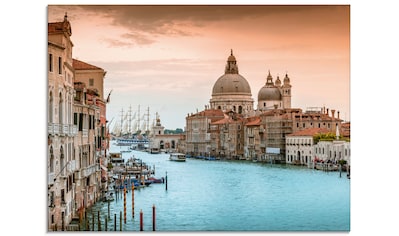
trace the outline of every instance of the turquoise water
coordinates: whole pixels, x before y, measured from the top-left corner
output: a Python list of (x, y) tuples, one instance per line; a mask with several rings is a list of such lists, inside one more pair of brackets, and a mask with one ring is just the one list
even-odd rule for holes
[[(350, 181), (346, 177), (345, 172), (340, 179), (339, 172), (325, 172), (295, 166), (258, 163), (243, 161), (208, 161), (188, 158), (186, 162), (178, 162), (168, 161), (168, 154), (151, 154), (135, 151), (131, 153), (123, 153), (123, 157), (127, 159), (133, 155), (151, 166), (155, 165), (155, 177), (165, 177), (167, 171), (167, 191), (165, 184), (152, 184), (146, 188), (135, 190), (134, 195), (134, 219), (132, 215), (132, 196), (130, 190), (126, 195), (126, 211), (127, 219), (126, 224), (122, 221), (122, 231), (140, 231), (140, 209), (143, 213), (143, 231), (152, 231), (152, 206), (156, 207), (156, 231), (163, 231), (335, 231), (350, 231)], [(123, 216), (123, 194), (119, 194), (119, 198), (110, 203), (110, 215), (107, 225), (108, 230), (114, 230), (114, 214), (116, 214), (117, 229), (119, 232), (120, 216), (121, 211)], [(102, 231), (108, 212), (108, 203), (98, 202), (90, 211), (94, 212), (97, 223), (97, 211), (101, 211)], [(110, 151), (127, 149), (113, 146)], [(91, 221), (91, 212), (87, 216)]]

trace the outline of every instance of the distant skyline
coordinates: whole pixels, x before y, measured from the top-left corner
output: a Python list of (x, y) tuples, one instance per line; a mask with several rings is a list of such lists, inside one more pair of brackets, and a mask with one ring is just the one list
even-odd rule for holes
[(210, 100), (213, 86), (217, 79), (224, 74), (224, 68), (231, 49), (237, 60), (239, 72), (250, 84), (255, 109), (257, 105), (257, 94), (264, 84), (269, 70), (275, 81), (278, 75), (282, 79), (287, 72), (292, 84), (292, 107), (306, 110), (307, 107), (325, 107), (339, 111), (341, 119), (350, 120), (350, 5), (305, 5), (301, 6), (235, 5), (189, 5), (185, 6), (157, 5), (48, 5), (48, 22), (62, 21), (66, 12), (72, 27), (73, 58), (101, 67), (107, 72), (104, 83), (104, 97), (112, 90), (111, 101), (107, 107), (107, 120), (120, 119), (121, 110), (127, 111), (131, 107), (134, 112), (140, 107), (140, 115), (149, 107), (151, 124), (155, 117), (155, 113), (159, 114), (163, 126), (168, 129), (184, 128), (187, 114), (203, 110)]

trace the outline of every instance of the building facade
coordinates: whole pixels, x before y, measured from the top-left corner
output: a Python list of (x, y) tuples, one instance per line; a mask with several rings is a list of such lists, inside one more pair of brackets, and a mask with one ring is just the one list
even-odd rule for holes
[[(87, 67), (92, 65), (72, 59), (72, 52), (73, 44), (71, 40), (72, 32), (66, 13), (63, 21), (48, 23), (48, 118), (47, 174), (48, 196), (48, 229), (52, 231), (61, 231), (70, 230), (72, 220), (79, 217), (85, 209), (93, 204), (99, 199), (104, 182), (101, 177), (101, 158), (106, 156), (107, 141), (106, 136), (106, 102), (103, 98), (103, 80), (105, 73), (101, 68), (87, 72)], [(90, 79), (86, 81), (85, 77), (94, 78), (92, 86), (86, 86), (86, 82), (90, 84)], [(101, 76), (96, 75), (100, 71)], [(82, 65), (86, 66), (85, 70)]]
[(71, 40), (71, 26), (66, 14), (62, 22), (48, 23), (48, 84), (48, 95), (48, 144), (47, 148), (48, 202), (48, 228), (54, 230), (63, 230), (74, 215), (74, 173), (77, 168), (74, 152), (74, 140), (77, 134), (77, 127), (73, 122), (73, 104), (75, 92), (74, 89), (74, 71), (72, 65), (72, 52), (73, 44)]
[(185, 138), (183, 134), (165, 134), (164, 131), (164, 126), (162, 126), (161, 121), (158, 115), (158, 113), (156, 119), (156, 123), (152, 128), (152, 132), (151, 130), (149, 141), (149, 145), (150, 153), (169, 152), (176, 152), (180, 150), (181, 150), (179, 146), (181, 144), (180, 140)]

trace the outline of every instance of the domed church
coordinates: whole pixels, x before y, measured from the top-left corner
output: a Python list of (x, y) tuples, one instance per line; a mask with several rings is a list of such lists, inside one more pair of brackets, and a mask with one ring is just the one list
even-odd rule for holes
[(253, 110), (253, 100), (250, 86), (246, 79), (241, 75), (239, 73), (237, 61), (231, 49), (231, 55), (228, 57), (225, 69), (225, 74), (218, 78), (213, 87), (212, 94), (210, 101), (210, 107), (213, 109), (220, 109), (224, 111), (231, 110), (240, 114), (245, 114)]
[(266, 79), (266, 84), (259, 90), (258, 95), (258, 110), (263, 111), (276, 108), (281, 109), (291, 108), (291, 90), (290, 79), (286, 73), (282, 86), (280, 80), (278, 76), (274, 84), (273, 79), (269, 71), (268, 75)]

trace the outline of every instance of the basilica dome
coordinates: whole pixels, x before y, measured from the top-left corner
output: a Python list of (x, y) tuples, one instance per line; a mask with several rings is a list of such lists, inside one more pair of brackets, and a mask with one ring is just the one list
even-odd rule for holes
[(224, 74), (216, 81), (213, 87), (212, 95), (234, 94), (241, 95), (247, 95), (251, 96), (251, 90), (249, 84), (245, 78), (239, 74)]
[(245, 78), (238, 73), (237, 61), (231, 50), (231, 54), (228, 58), (225, 70), (225, 74), (218, 78), (213, 87), (212, 96), (225, 95), (247, 95), (251, 96), (251, 90), (249, 84)]
[(237, 61), (231, 49), (231, 53), (228, 58), (225, 68), (225, 73), (217, 79), (213, 87), (212, 92), (212, 96), (210, 100), (210, 104), (211, 108), (225, 110), (223, 111), (231, 110), (240, 114), (244, 114), (248, 112), (253, 111), (253, 101), (250, 86), (247, 80), (243, 76), (239, 74), (237, 63)]

